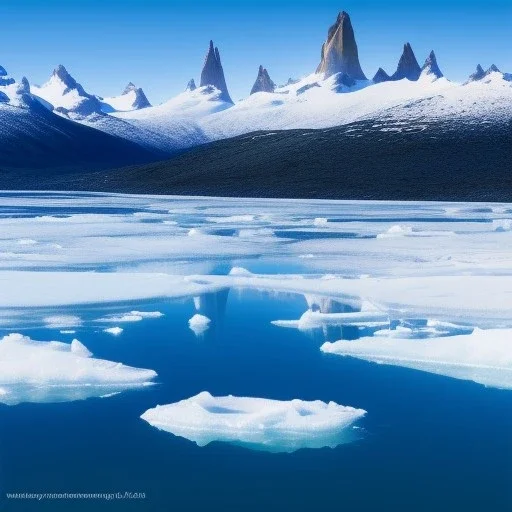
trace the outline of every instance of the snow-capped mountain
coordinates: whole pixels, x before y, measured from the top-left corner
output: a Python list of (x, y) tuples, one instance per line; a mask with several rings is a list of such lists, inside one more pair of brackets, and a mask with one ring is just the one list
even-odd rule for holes
[(151, 107), (151, 105), (142, 88), (137, 87), (130, 81), (120, 96), (100, 98), (101, 108), (104, 113), (108, 113), (130, 111)]
[(72, 121), (64, 116), (56, 114), (48, 103), (33, 95), (28, 81), (25, 77), (19, 82), (8, 75), (6, 70), (0, 66), (0, 170), (5, 173), (17, 169), (99, 169), (131, 163), (135, 161), (142, 163), (152, 161), (162, 157), (162, 153), (131, 142), (117, 136), (113, 136)]
[(315, 73), (298, 80), (289, 80), (284, 86), (276, 86), (265, 69), (261, 65), (250, 96), (234, 103), (230, 97), (219, 50), (210, 40), (197, 88), (194, 78), (190, 80), (184, 92), (158, 106), (152, 106), (143, 91), (131, 82), (119, 96), (103, 97), (89, 92), (61, 65), (56, 68), (46, 84), (30, 87), (26, 78), (18, 84), (0, 67), (0, 103), (40, 111), (36, 107), (44, 107), (48, 113), (86, 126), (132, 143), (162, 158), (180, 149), (260, 130), (324, 129), (367, 120), (374, 121), (375, 129), (384, 130), (419, 129), (429, 123), (508, 123), (512, 118), (512, 77), (492, 65), (485, 71), (480, 65), (465, 84), (452, 82), (444, 76), (433, 50), (426, 58), (421, 68), (410, 44), (405, 44), (396, 69), (391, 75), (380, 67), (372, 80), (368, 80), (360, 65), (357, 45), (350, 17), (346, 12), (341, 12), (329, 30), (321, 52), (321, 61)]
[(31, 91), (35, 96), (43, 100), (42, 104), (48, 108), (53, 109), (57, 112), (79, 120), (87, 116), (102, 113), (100, 102), (97, 97), (86, 92), (80, 83), (79, 83), (71, 76), (63, 65), (59, 65), (53, 72), (48, 82), (40, 86), (32, 86)]

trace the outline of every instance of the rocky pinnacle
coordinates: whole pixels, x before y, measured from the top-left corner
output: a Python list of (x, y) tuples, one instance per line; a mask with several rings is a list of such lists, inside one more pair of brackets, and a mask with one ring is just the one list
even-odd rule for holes
[(200, 86), (213, 86), (221, 92), (220, 99), (221, 99), (227, 102), (233, 103), (229, 94), (227, 87), (221, 62), (220, 55), (218, 48), (214, 48), (213, 41), (210, 41), (209, 49), (207, 54), (201, 74)]
[(409, 43), (406, 43), (403, 48), (403, 52), (400, 58), (397, 69), (390, 79), (395, 80), (400, 80), (405, 78), (412, 81), (417, 81), (421, 73), (421, 69), (417, 61), (411, 46)]
[(424, 74), (438, 78), (444, 77), (438, 65), (436, 57), (434, 51), (432, 50), (426, 60), (422, 68), (421, 67), (422, 74)]
[(255, 82), (252, 88), (250, 93), (251, 95), (258, 92), (266, 92), (271, 93), (275, 91), (276, 85), (271, 79), (269, 75), (267, 70), (260, 65), (259, 68), (257, 77)]
[(195, 81), (193, 78), (188, 81), (190, 82), (188, 82), (185, 90), (188, 91), (192, 91), (196, 90), (197, 87), (195, 83)]
[(383, 68), (379, 68), (372, 80), (375, 83), (379, 83), (389, 81), (391, 80), (391, 78), (386, 72)]
[(354, 80), (367, 80), (363, 72), (359, 62), (357, 46), (353, 29), (349, 15), (343, 11), (338, 16), (335, 24), (329, 28), (327, 39), (322, 47), (321, 54), (321, 61), (316, 71), (318, 73), (324, 73), (326, 78), (338, 73), (342, 73), (347, 75)]

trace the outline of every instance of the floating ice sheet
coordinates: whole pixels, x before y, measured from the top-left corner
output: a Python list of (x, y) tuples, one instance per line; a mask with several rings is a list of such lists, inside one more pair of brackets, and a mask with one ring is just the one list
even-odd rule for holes
[(203, 392), (195, 396), (179, 402), (150, 409), (140, 417), (156, 428), (193, 441), (199, 446), (204, 446), (213, 441), (221, 441), (248, 447), (253, 449), (276, 452), (292, 452), (301, 448), (310, 448), (333, 447), (352, 440), (357, 437), (352, 427), (354, 423), (365, 415), (367, 411), (344, 406), (331, 402), (294, 400), (283, 401), (260, 398), (237, 397), (233, 396), (215, 397), (207, 392)]
[(155, 371), (126, 366), (120, 363), (94, 358), (84, 345), (74, 339), (71, 344), (54, 341), (46, 342), (35, 341), (20, 334), (10, 334), (0, 339), (0, 402), (11, 406), (21, 402), (52, 402), (69, 401), (102, 396), (150, 384), (156, 376)]
[(322, 352), (345, 356), (350, 356), (377, 363), (405, 367), (464, 380), (468, 380), (491, 387), (512, 389), (512, 329), (499, 329), (487, 330), (475, 329), (471, 334), (423, 339), (383, 337), (368, 337), (353, 341), (339, 341), (332, 343), (324, 343), (321, 348)]

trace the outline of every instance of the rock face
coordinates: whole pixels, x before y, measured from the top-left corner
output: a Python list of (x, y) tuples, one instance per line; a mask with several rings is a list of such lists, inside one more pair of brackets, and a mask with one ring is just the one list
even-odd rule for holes
[(389, 81), (391, 80), (391, 77), (382, 69), (384, 68), (379, 68), (372, 80), (375, 83), (379, 83)]
[(185, 90), (188, 91), (193, 91), (197, 89), (197, 87), (195, 83), (195, 80), (192, 78), (188, 83)]
[(318, 73), (324, 73), (326, 78), (338, 73), (344, 73), (355, 80), (367, 80), (360, 66), (356, 41), (349, 15), (343, 11), (338, 16), (335, 24), (329, 28), (327, 39), (322, 47), (321, 54), (321, 61), (316, 71)]
[(421, 75), (426, 75), (437, 78), (440, 78), (444, 76), (439, 67), (437, 61), (434, 51), (432, 50), (426, 60), (421, 70)]
[(469, 76), (468, 81), (469, 82), (477, 81), (481, 79), (485, 76), (485, 72), (480, 64), (478, 64), (476, 68), (476, 71)]
[(494, 72), (501, 73), (501, 72), (498, 67), (494, 64), (492, 64), (487, 70), (485, 73), (485, 77), (486, 76)]
[(210, 41), (209, 49), (207, 54), (201, 74), (200, 86), (213, 86), (221, 92), (220, 99), (229, 103), (233, 103), (229, 94), (227, 87), (221, 62), (220, 55), (218, 48), (214, 48), (213, 41)]
[(0, 67), (0, 86), (7, 86), (12, 84), (16, 82), (15, 81), (12, 77), (9, 77), (7, 72), (5, 68), (1, 66)]
[(137, 110), (149, 107), (151, 107), (150, 103), (142, 89), (137, 87), (130, 81), (122, 93), (123, 96), (133, 92), (134, 94), (134, 99), (132, 103), (133, 109)]
[(333, 89), (337, 92), (344, 92), (346, 89), (351, 87), (355, 85), (356, 81), (348, 75), (345, 73), (338, 73), (335, 77), (335, 89)]
[(390, 79), (395, 80), (400, 80), (405, 78), (412, 81), (417, 81), (421, 73), (421, 69), (417, 61), (411, 46), (408, 42), (404, 46), (403, 52), (400, 58), (397, 69)]
[(250, 93), (251, 95), (258, 92), (266, 92), (271, 93), (275, 91), (276, 85), (271, 79), (266, 69), (260, 64), (257, 77), (255, 82), (252, 88)]

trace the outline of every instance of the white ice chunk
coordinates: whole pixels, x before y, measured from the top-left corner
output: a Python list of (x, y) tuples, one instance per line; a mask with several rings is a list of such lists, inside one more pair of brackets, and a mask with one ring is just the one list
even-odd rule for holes
[(116, 326), (116, 327), (107, 328), (102, 331), (104, 332), (116, 336), (120, 335), (123, 331), (124, 329), (120, 327)]
[(204, 333), (210, 327), (211, 319), (201, 314), (196, 314), (191, 318), (189, 320), (189, 328), (198, 336)]
[(9, 405), (13, 405), (23, 402), (52, 402), (69, 401), (101, 396), (147, 385), (157, 376), (153, 370), (134, 368), (119, 363), (94, 358), (84, 345), (77, 340), (69, 344), (54, 341), (48, 342), (35, 341), (20, 334), (11, 334), (0, 339), (0, 387), (2, 391), (0, 402)]
[(458, 379), (469, 380), (491, 387), (512, 389), (512, 329), (500, 329), (486, 330), (476, 329), (470, 334), (444, 337), (430, 338), (424, 340), (380, 337), (368, 337), (353, 341), (339, 341), (332, 343), (324, 343), (321, 348), (323, 352), (346, 356), (350, 356), (373, 362), (404, 367), (447, 376)]
[(159, 318), (163, 316), (163, 313), (156, 311), (137, 311), (135, 310), (130, 312), (119, 315), (111, 315), (101, 318), (97, 320), (98, 322), (115, 323), (138, 322), (144, 319), (149, 318)]
[(329, 326), (341, 326), (345, 325), (371, 327), (376, 327), (389, 325), (389, 318), (386, 314), (376, 311), (368, 311), (341, 313), (322, 313), (317, 311), (307, 310), (298, 321), (290, 320), (280, 320), (272, 321), (272, 324), (281, 327), (297, 328), (301, 330), (307, 330)]
[(43, 320), (47, 327), (52, 328), (61, 328), (81, 326), (82, 322), (80, 317), (72, 315), (55, 315), (53, 316), (45, 317)]
[(244, 446), (254, 449), (277, 452), (291, 452), (301, 448), (333, 447), (351, 440), (355, 435), (351, 425), (367, 413), (363, 410), (344, 406), (331, 402), (294, 400), (283, 401), (260, 398), (237, 397), (233, 396), (215, 397), (206, 391), (179, 402), (150, 409), (140, 417), (156, 428), (193, 441), (199, 446), (204, 446), (213, 441), (221, 441)]

